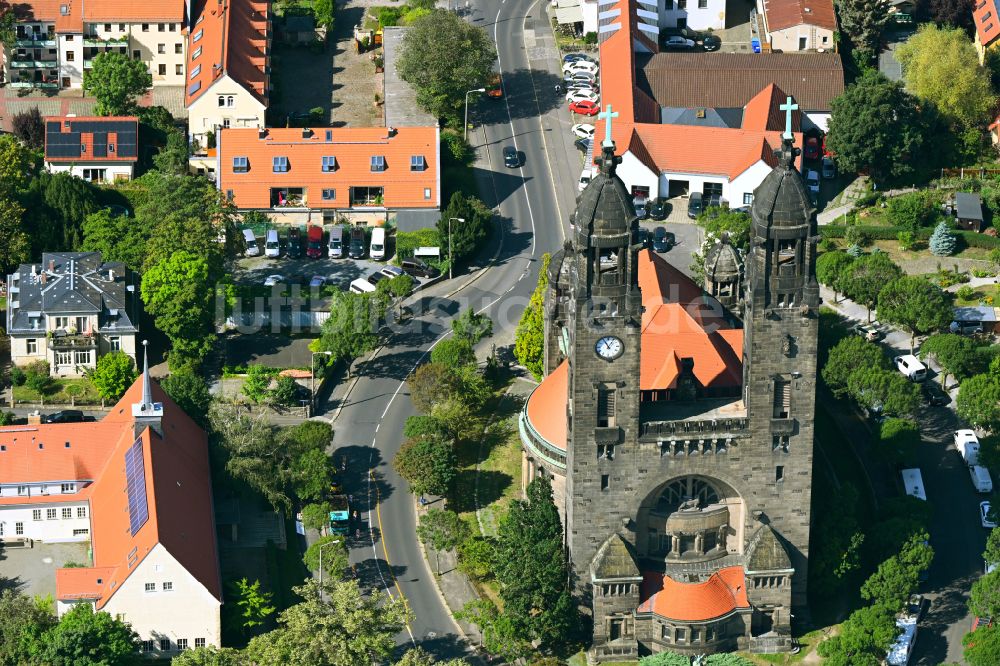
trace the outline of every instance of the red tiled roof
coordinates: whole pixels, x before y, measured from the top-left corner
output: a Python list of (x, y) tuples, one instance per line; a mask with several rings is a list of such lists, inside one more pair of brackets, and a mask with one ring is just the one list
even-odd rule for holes
[[(351, 188), (356, 186), (383, 187), (383, 207), (394, 209), (416, 208), (437, 209), (440, 205), (439, 135), (437, 127), (400, 127), (391, 138), (385, 128), (312, 128), (311, 137), (303, 138), (303, 130), (298, 128), (271, 128), (263, 139), (254, 128), (224, 129), (219, 134), (219, 187), (224, 193), (232, 189), (235, 205), (242, 209), (265, 209), (271, 207), (270, 188), (291, 187), (306, 187), (307, 208), (350, 208)], [(233, 157), (248, 157), (249, 169), (246, 173), (234, 173)], [(274, 157), (287, 157), (288, 172), (275, 173), (272, 167)], [(325, 156), (335, 156), (335, 171), (323, 173), (322, 162)], [(373, 173), (371, 159), (376, 156), (384, 156), (385, 170)], [(415, 156), (422, 157), (426, 167), (422, 170), (411, 170), (411, 158)], [(324, 189), (334, 191), (334, 198), (323, 200), (322, 195)], [(424, 189), (430, 189), (431, 197), (425, 198)]]
[(1000, 4), (995, 0), (982, 0), (977, 2), (973, 10), (973, 17), (975, 26), (980, 44), (984, 47), (991, 45), (1000, 35)]
[(189, 106), (206, 92), (216, 80), (225, 74), (243, 87), (262, 103), (267, 105), (267, 42), (269, 7), (267, 0), (197, 0), (193, 9), (194, 23), (188, 34), (187, 68), (188, 78), (185, 90), (185, 105)]
[(541, 437), (565, 451), (567, 439), (568, 360), (563, 360), (542, 382), (530, 396), (527, 406), (527, 418)]
[(802, 25), (810, 25), (836, 31), (837, 25), (833, 4), (833, 0), (765, 0), (764, 7), (768, 28), (772, 32)]
[(682, 621), (705, 621), (721, 617), (737, 609), (750, 608), (747, 597), (744, 571), (742, 566), (730, 566), (712, 573), (707, 580), (696, 583), (681, 583), (661, 573), (645, 571), (641, 594), (643, 601), (637, 609), (638, 613), (652, 613), (667, 619)]
[[(98, 477), (115, 446), (120, 426), (98, 422), (84, 426), (77, 424), (50, 424), (31, 426), (13, 426), (0, 428), (0, 442), (7, 450), (0, 452), (0, 483), (7, 484), (60, 481), (92, 480)], [(5, 504), (16, 498), (1, 497), (0, 504)]]
[[(78, 163), (83, 162), (138, 162), (138, 118), (134, 116), (110, 116), (104, 117), (70, 116), (44, 117), (46, 125), (45, 150), (45, 161), (50, 162)], [(48, 123), (59, 123), (58, 135), (71, 135), (74, 139), (73, 145), (80, 145), (80, 155), (70, 157), (54, 154), (50, 149)], [(105, 124), (102, 156), (95, 153), (95, 138), (98, 133), (92, 130), (95, 124)], [(128, 131), (119, 123), (127, 123), (130, 127)], [(81, 131), (80, 126), (88, 127), (92, 131)], [(117, 126), (119, 130), (113, 131)]]
[[(762, 90), (745, 105), (742, 121), (741, 129), (748, 130), (783, 132), (785, 128), (786, 114), (780, 107), (786, 103), (788, 96), (776, 85), (772, 83)], [(801, 110), (794, 110), (792, 114), (792, 133), (801, 132)]]
[(56, 570), (56, 586), (61, 600), (82, 599), (99, 599), (102, 595), (106, 585), (116, 571), (114, 567), (94, 567), (92, 568), (65, 568)]
[[(30, 19), (55, 22), (56, 31), (62, 33), (82, 33), (84, 22), (170, 22), (183, 23), (185, 14), (185, 0), (28, 0), (24, 2), (13, 2), (14, 10), (19, 18), (23, 20)], [(64, 5), (68, 11), (63, 13)], [(0, 3), (1, 7), (9, 3)]]

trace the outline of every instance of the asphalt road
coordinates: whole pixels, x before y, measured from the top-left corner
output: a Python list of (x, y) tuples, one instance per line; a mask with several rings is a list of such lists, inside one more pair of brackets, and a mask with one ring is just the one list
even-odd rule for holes
[[(514, 328), (537, 280), (541, 254), (559, 249), (575, 191), (556, 193), (549, 169), (539, 112), (560, 113), (560, 107), (540, 105), (528, 69), (528, 57), (523, 49), (523, 26), (534, 0), (509, 0), (499, 6), (482, 0), (475, 5), (469, 19), (495, 36), (507, 94), (504, 101), (478, 101), (475, 114), (483, 125), (469, 135), (471, 141), (488, 144), (491, 191), (482, 195), (499, 210), (501, 233), (498, 260), (469, 285), (450, 295), (462, 278), (432, 286), (411, 307), (415, 315), (404, 325), (395, 327), (385, 347), (359, 368), (359, 378), (334, 425), (334, 461), (347, 460), (347, 492), (352, 494), (367, 526), (360, 539), (352, 535), (351, 559), (364, 586), (384, 589), (394, 596), (405, 596), (415, 619), (399, 637), (401, 649), (417, 643), (440, 659), (462, 656), (468, 651), (454, 622), (440, 598), (415, 536), (414, 500), (390, 464), (402, 441), (402, 424), (414, 411), (403, 380), (426, 357), (428, 350), (450, 330), (450, 320), (467, 307), (491, 314), (497, 334)], [(513, 143), (523, 155), (523, 166), (517, 169), (504, 169), (500, 147)]]

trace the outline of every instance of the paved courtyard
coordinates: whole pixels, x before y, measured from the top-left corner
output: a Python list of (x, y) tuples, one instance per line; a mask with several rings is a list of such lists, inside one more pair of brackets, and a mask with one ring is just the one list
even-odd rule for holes
[(44, 543), (36, 541), (33, 548), (7, 548), (0, 550), (0, 581), (6, 578), (12, 588), (29, 596), (55, 595), (55, 570), (69, 563), (90, 565), (89, 552), (90, 542), (58, 543)]
[[(5, 131), (11, 131), (11, 121), (13, 116), (37, 107), (42, 116), (52, 116), (72, 114), (79, 116), (93, 115), (96, 101), (93, 97), (85, 97), (81, 89), (71, 89), (56, 91), (51, 94), (38, 93), (24, 94), (24, 89), (17, 89), (3, 86), (0, 90), (0, 127)], [(138, 102), (142, 106), (160, 105), (166, 107), (174, 117), (179, 119), (186, 118), (187, 114), (183, 101), (183, 88), (179, 86), (163, 86), (154, 88)]]

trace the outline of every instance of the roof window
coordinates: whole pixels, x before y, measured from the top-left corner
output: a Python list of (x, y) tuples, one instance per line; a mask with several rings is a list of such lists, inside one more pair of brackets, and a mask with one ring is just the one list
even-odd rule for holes
[(192, 41), (194, 43), (198, 42), (203, 36), (204, 29), (202, 28), (197, 31), (193, 36)]
[(376, 155), (371, 157), (371, 172), (381, 172), (385, 171), (386, 167), (385, 157), (381, 155)]
[(273, 172), (278, 173), (287, 172), (289, 171), (288, 158), (285, 156), (277, 156), (273, 158), (272, 164), (273, 168)]
[(192, 56), (192, 60), (197, 59), (202, 53), (203, 49), (204, 48), (200, 46), (193, 52)]
[(197, 77), (201, 72), (201, 66), (200, 64), (195, 67), (192, 70), (190, 74), (190, 78), (193, 79)]
[(332, 130), (326, 130), (325, 133), (325, 140), (329, 142), (330, 141), (332, 141), (333, 135)]
[(248, 157), (244, 156), (237, 156), (233, 158), (233, 171), (236, 173), (245, 173), (249, 171)]
[(322, 156), (322, 172), (332, 172), (336, 170), (336, 156)]
[(412, 155), (411, 158), (411, 165), (410, 167), (411, 171), (422, 171), (426, 170), (426, 162), (424, 156), (420, 155)]

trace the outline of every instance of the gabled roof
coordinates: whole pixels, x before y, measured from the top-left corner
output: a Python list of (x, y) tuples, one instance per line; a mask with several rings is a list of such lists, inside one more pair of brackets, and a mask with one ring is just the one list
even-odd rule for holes
[(643, 600), (636, 613), (651, 613), (670, 620), (687, 621), (706, 621), (724, 616), (736, 610), (751, 608), (747, 597), (744, 571), (742, 566), (731, 566), (720, 569), (701, 582), (688, 583), (676, 581), (669, 576), (658, 572), (645, 572), (641, 595)]
[[(741, 128), (747, 130), (783, 132), (786, 124), (786, 113), (780, 107), (786, 103), (788, 96), (776, 85), (772, 83), (767, 86), (751, 99), (744, 108)], [(801, 111), (796, 110), (792, 112), (792, 132), (801, 132)]]
[(746, 548), (746, 572), (751, 573), (794, 570), (787, 552), (771, 525), (766, 524), (761, 526), (751, 538)]
[(764, 10), (769, 31), (775, 31), (782, 30), (802, 25), (809, 25), (836, 31), (837, 25), (834, 9), (833, 0), (764, 0)]
[(600, 546), (591, 563), (591, 580), (606, 580), (639, 579), (641, 576), (630, 546), (619, 533), (614, 533)]
[(270, 24), (268, 0), (195, 0), (192, 26), (188, 32), (185, 103), (188, 107), (208, 90), (216, 80), (226, 75), (249, 92), (259, 102), (267, 106), (268, 66), (268, 38)]
[(138, 161), (138, 117), (74, 117), (45, 117), (45, 161), (49, 163), (134, 162)]
[(985, 47), (991, 45), (1000, 35), (1000, 5), (997, 0), (980, 0), (975, 3), (973, 11), (973, 18), (979, 42)]
[(17, 17), (21, 20), (32, 20), (56, 23), (56, 31), (62, 33), (82, 33), (84, 24), (90, 22), (134, 23), (139, 22), (166, 22), (183, 23), (185, 14), (185, 0), (27, 0), (18, 2), (0, 3), (0, 10), (5, 5), (9, 4), (13, 6)]

